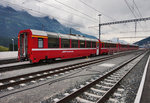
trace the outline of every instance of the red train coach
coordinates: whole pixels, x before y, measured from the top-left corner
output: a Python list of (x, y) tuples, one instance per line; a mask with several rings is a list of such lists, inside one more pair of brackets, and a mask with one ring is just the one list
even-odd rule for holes
[(109, 41), (105, 41), (101, 42), (102, 47), (101, 48), (101, 54), (112, 54), (116, 52), (119, 52), (119, 44), (118, 43), (114, 43)]
[(78, 35), (61, 34), (49, 32), (37, 30), (27, 29), (29, 30), (23, 30), (19, 32), (18, 39), (18, 58), (20, 61), (23, 60), (28, 60), (33, 63), (36, 63), (40, 61), (41, 60), (50, 60), (58, 58), (61, 59), (73, 58), (86, 56), (95, 55), (99, 55), (99, 50), (100, 52), (99, 45), (100, 41), (97, 39), (92, 39), (84, 37), (82, 37)]
[(139, 46), (135, 45), (131, 44), (133, 45), (129, 44), (131, 45), (127, 44), (114, 43), (110, 41), (103, 41), (102, 43), (102, 40), (100, 44), (102, 45), (100, 50), (100, 54), (112, 54), (118, 52), (126, 51), (131, 50), (135, 50), (139, 48), (137, 47)]

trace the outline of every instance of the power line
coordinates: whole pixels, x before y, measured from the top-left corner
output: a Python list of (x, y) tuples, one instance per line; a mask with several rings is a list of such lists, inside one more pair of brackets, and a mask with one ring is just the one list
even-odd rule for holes
[(117, 21), (112, 17), (107, 15), (101, 12), (92, 6), (86, 3), (81, 0), (77, 0), (82, 3), (88, 7), (96, 11), (101, 14), (114, 21)]
[[(92, 6), (86, 3), (81, 0), (77, 0), (82, 3), (88, 7), (101, 14), (102, 14), (106, 17), (114, 21), (116, 21), (116, 19), (114, 19), (114, 18), (103, 13)], [(112, 28), (114, 27), (109, 26)], [(123, 25), (125, 25), (124, 23)], [(91, 27), (92, 27), (92, 26), (91, 25)], [(127, 27), (128, 27), (128, 26), (127, 25)], [(93, 28), (94, 28), (94, 27), (93, 26)]]
[(132, 10), (130, 6), (126, 0), (124, 0), (127, 6), (131, 12), (134, 17), (136, 18), (136, 16)]
[(142, 16), (142, 15), (138, 7), (135, 2), (134, 0), (133, 2), (139, 14), (139, 16), (143, 17)]
[(128, 20), (119, 21), (113, 22), (103, 23), (99, 25), (103, 26), (106, 25), (119, 24), (125, 23), (136, 22), (143, 21), (150, 20), (150, 17), (146, 17), (148, 18), (141, 18)]
[[(37, 1), (46, 5), (53, 8), (63, 11), (67, 13), (72, 14), (79, 17), (83, 19), (83, 17), (79, 15), (68, 11), (62, 8), (60, 10), (60, 8), (50, 4), (43, 2), (39, 0), (34, 0)], [(90, 20), (90, 21), (95, 23), (95, 21), (91, 20), (87, 18), (89, 20)], [(84, 17), (84, 19), (85, 19), (85, 18)]]
[(117, 37), (120, 38), (145, 38), (150, 37), (150, 36), (139, 36), (135, 37)]
[[(135, 31), (138, 32), (150, 32), (150, 30), (146, 30), (144, 31)], [(121, 33), (125, 33), (136, 32), (134, 31), (129, 31), (125, 32), (119, 32)]]
[(71, 9), (84, 15), (94, 20), (98, 20), (94, 18), (78, 10), (68, 5), (61, 2), (57, 0), (55, 0), (56, 2), (67, 7)]
[[(127, 6), (131, 12), (134, 17), (137, 18), (133, 11), (132, 10), (128, 2), (126, 1), (128, 0), (124, 0)], [(142, 23), (139, 23), (141, 27), (142, 27), (141, 24)]]
[(64, 19), (54, 16), (50, 15), (46, 13), (41, 12), (36, 10), (32, 10), (34, 9), (24, 7), (13, 3), (6, 1), (2, 1), (12, 5), (19, 7), (24, 10), (27, 10), (38, 13), (38, 14), (42, 14), (52, 16), (50, 17), (54, 18), (65, 21), (66, 22), (69, 24), (73, 24), (72, 23), (71, 21), (68, 21)]

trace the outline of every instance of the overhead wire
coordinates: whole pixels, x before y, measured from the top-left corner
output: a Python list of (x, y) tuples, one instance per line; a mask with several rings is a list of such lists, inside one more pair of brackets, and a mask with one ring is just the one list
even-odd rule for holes
[[(92, 6), (86, 3), (81, 0), (77, 0), (82, 3), (86, 6), (101, 14), (108, 18), (109, 19), (113, 21), (118, 21), (116, 19), (110, 16), (103, 13)], [(117, 30), (117, 28), (110, 26), (108, 27), (112, 28), (116, 28), (114, 29)], [(124, 23), (123, 25), (125, 25)], [(127, 25), (126, 27), (128, 27)], [(96, 26), (95, 25), (95, 27), (96, 27)], [(98, 26), (97, 25), (97, 27), (98, 27)], [(94, 28), (94, 27), (93, 26), (93, 28)]]
[(114, 21), (116, 21), (116, 19), (103, 13), (92, 6), (86, 3), (81, 0), (77, 0), (82, 3), (88, 7), (94, 10), (108, 18)]
[(139, 16), (141, 16), (141, 19), (143, 17), (136, 3), (135, 2), (134, 0), (133, 2), (138, 12)]
[(133, 11), (132, 10), (132, 9), (127, 1), (128, 0), (124, 0), (127, 6), (131, 12), (134, 17), (137, 18)]
[[(127, 1), (128, 0), (124, 0), (127, 6), (131, 12), (134, 17), (137, 18), (134, 12)], [(140, 22), (136, 22), (138, 23), (140, 23), (138, 24), (142, 27), (140, 28), (143, 28)]]
[[(83, 19), (83, 16), (81, 16), (72, 12), (66, 10), (62, 8), (60, 10), (60, 8), (50, 4), (44, 2), (39, 0), (34, 0), (37, 1), (46, 5), (53, 8), (57, 9), (61, 11), (63, 11), (67, 13), (72, 14), (79, 17)], [(92, 20), (88, 18), (87, 17), (88, 21), (90, 21), (95, 23), (96, 22)], [(85, 18), (84, 19), (85, 21)]]
[(75, 11), (80, 13), (81, 14), (82, 14), (94, 20), (96, 20), (97, 23), (97, 19), (93, 18), (93, 17), (86, 14), (77, 9), (74, 8), (64, 3), (57, 0), (55, 0), (56, 2), (62, 5)]
[[(133, 0), (133, 4), (134, 4), (137, 10), (139, 16), (142, 18), (143, 16), (139, 9), (139, 8), (134, 0)], [(147, 26), (146, 20), (145, 23)], [(144, 29), (145, 29), (145, 28), (144, 27)]]
[[(19, 7), (24, 10), (28, 10), (32, 12), (38, 13), (39, 14), (43, 14), (47, 16), (51, 16), (52, 18), (56, 18), (55, 19), (64, 21), (71, 25), (73, 22), (72, 21), (68, 21), (59, 17), (53, 16), (49, 14), (41, 12), (41, 11), (30, 9), (32, 8), (27, 8), (13, 3), (6, 1), (2, 1), (4, 2), (15, 6)], [(45, 25), (44, 24), (44, 26), (45, 26)]]

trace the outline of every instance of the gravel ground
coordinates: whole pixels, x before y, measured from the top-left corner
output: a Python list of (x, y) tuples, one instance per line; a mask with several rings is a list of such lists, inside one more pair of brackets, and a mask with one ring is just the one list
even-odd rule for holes
[(148, 56), (150, 53), (147, 53), (149, 54), (145, 54), (147, 55), (143, 58), (142, 59), (131, 71), (121, 82), (119, 87), (117, 88), (121, 88), (125, 91), (121, 93), (121, 97), (118, 99), (122, 102), (120, 103), (134, 103), (135, 98), (140, 84), (142, 76), (143, 76), (143, 72), (148, 58)]
[[(46, 81), (40, 82), (33, 85), (30, 85), (26, 87), (15, 90), (9, 92), (3, 93), (5, 94), (0, 94), (0, 102), (3, 103), (39, 103), (39, 102), (47, 99), (55, 95), (60, 93), (64, 93), (68, 88), (72, 88), (72, 87), (76, 86), (76, 85), (88, 80), (94, 75), (98, 73), (102, 73), (106, 71), (106, 70), (111, 68), (111, 67), (103, 65), (100, 64), (115, 64), (114, 67), (122, 62), (127, 60), (137, 54), (131, 54), (126, 56), (125, 56), (113, 59), (114, 60), (109, 60), (102, 63), (96, 64), (99, 66), (90, 66), (84, 69), (74, 71), (70, 73), (66, 73), (66, 74), (62, 76), (58, 76), (53, 78)], [(60, 66), (59, 64), (55, 64), (55, 65), (59, 65)], [(49, 65), (48, 67), (50, 68)], [(79, 61), (81, 61), (80, 59)], [(72, 62), (71, 60), (70, 62)], [(40, 68), (41, 70), (41, 67)]]
[(16, 66), (25, 64), (29, 64), (29, 62), (27, 61), (23, 62), (19, 62), (15, 63), (5, 64), (0, 65), (0, 69), (1, 68), (12, 66)]
[[(45, 70), (52, 68), (60, 67), (65, 66), (71, 64), (80, 63), (82, 60), (82, 62), (91, 60), (101, 58), (109, 56), (107, 55), (103, 56), (101, 56), (89, 58), (88, 59), (86, 58), (84, 59), (82, 58), (70, 60), (62, 61), (58, 63), (47, 64), (39, 66), (32, 67), (28, 68), (20, 69), (12, 71), (9, 71), (1, 73), (0, 78), (2, 79), (11, 77), (15, 76), (29, 73), (38, 71)], [(22, 62), (18, 63), (14, 63), (2, 65), (2, 67), (7, 67), (5, 66), (9, 65), (7, 66), (12, 65), (16, 64), (14, 65), (24, 64), (28, 64), (28, 62)]]
[[(53, 68), (69, 65), (69, 64), (80, 63), (82, 60), (82, 62), (91, 60), (101, 58), (106, 56), (97, 56), (99, 57), (94, 57), (86, 59), (82, 59), (84, 58), (70, 60), (62, 61), (58, 63), (47, 64), (39, 66), (32, 67), (28, 68), (20, 69), (12, 71), (8, 71), (8, 72), (1, 73), (1, 79), (15, 76), (23, 74), (25, 74), (38, 71), (45, 70), (52, 68)], [(30, 62), (20, 62), (18, 63), (5, 64), (1, 66), (0, 67), (12, 66), (13, 65), (27, 64)]]

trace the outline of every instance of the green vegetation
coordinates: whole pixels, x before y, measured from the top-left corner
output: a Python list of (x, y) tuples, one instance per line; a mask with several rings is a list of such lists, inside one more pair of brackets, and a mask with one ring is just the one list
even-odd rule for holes
[(2, 46), (0, 46), (0, 52), (3, 51), (8, 51), (9, 49), (9, 48)]

